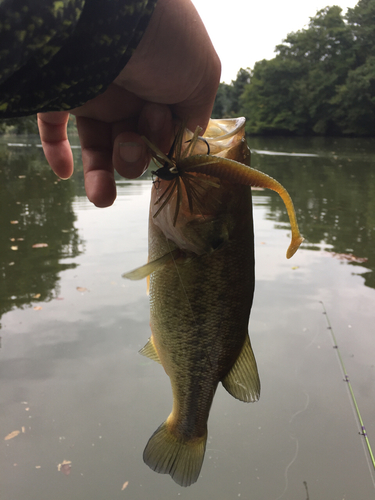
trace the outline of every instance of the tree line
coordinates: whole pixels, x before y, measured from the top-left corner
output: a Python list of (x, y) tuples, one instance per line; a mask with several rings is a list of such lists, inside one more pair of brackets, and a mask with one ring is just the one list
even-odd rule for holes
[(217, 95), (213, 112), (215, 118), (243, 115), (247, 118), (247, 130), (248, 134), (342, 135), (375, 136), (375, 0), (360, 0), (354, 8), (350, 8), (344, 17), (341, 8), (337, 6), (327, 7), (317, 12), (316, 16), (311, 18), (307, 28), (288, 34), (283, 43), (276, 47), (276, 55), (273, 59), (256, 62), (253, 69), (240, 69), (235, 80), (229, 85), (221, 82)]
[[(37, 117), (35, 114), (29, 116), (13, 118), (5, 119), (2, 121), (0, 121), (0, 134), (38, 134)], [(74, 116), (70, 114), (67, 127), (69, 134), (76, 133), (76, 121)]]
[[(241, 115), (247, 118), (247, 134), (342, 135), (375, 136), (375, 0), (360, 0), (354, 8), (349, 8), (345, 16), (339, 6), (327, 7), (317, 12), (316, 16), (311, 18), (307, 28), (288, 34), (283, 43), (276, 47), (274, 59), (256, 62), (253, 69), (240, 69), (235, 80), (230, 84), (220, 83), (213, 111), (213, 118), (232, 117)], [(0, 121), (0, 133), (37, 133), (35, 116)]]

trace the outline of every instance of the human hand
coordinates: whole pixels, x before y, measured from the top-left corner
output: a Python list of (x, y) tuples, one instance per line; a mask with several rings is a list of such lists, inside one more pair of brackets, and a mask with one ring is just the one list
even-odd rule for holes
[[(220, 63), (202, 22), (190, 0), (159, 0), (144, 36), (129, 62), (105, 92), (70, 112), (77, 117), (77, 126), (82, 148), (82, 158), (87, 196), (96, 206), (103, 207), (111, 205), (116, 197), (116, 189), (114, 179), (114, 168), (126, 178), (134, 178), (142, 174), (148, 165), (151, 156), (141, 137), (145, 135), (163, 151), (167, 152), (173, 139), (174, 120), (186, 120), (188, 128), (194, 131), (198, 125), (205, 131), (211, 113), (220, 77)], [(66, 130), (69, 112), (51, 112), (38, 114), (38, 125), (45, 155), (54, 172), (62, 178), (69, 178), (73, 171), (73, 158)]]

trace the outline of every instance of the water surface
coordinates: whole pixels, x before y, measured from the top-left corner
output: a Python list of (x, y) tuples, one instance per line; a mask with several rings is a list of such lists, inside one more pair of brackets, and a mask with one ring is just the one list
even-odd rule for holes
[[(137, 354), (149, 337), (147, 283), (123, 281), (120, 274), (147, 262), (147, 220), (151, 180), (118, 181), (118, 197), (113, 207), (104, 210), (93, 207), (85, 198), (80, 171), (69, 181), (58, 181), (47, 166), (36, 140), (4, 137), (0, 145), (0, 262), (2, 275), (0, 285), (1, 336), (0, 363), (0, 457), (1, 499), (77, 500), (128, 499), (261, 500), (350, 499), (365, 500), (375, 497), (374, 475), (343, 376), (322, 304), (328, 313), (371, 443), (375, 448), (375, 344), (374, 337), (375, 281), (375, 150), (367, 140), (291, 140), (251, 139), (252, 164), (283, 182), (293, 198), (305, 243), (290, 261), (284, 257), (290, 238), (286, 212), (275, 192), (253, 191), (256, 259), (256, 289), (249, 329), (263, 387), (259, 403), (241, 404), (219, 386), (211, 409), (206, 457), (198, 483), (182, 489), (167, 476), (155, 474), (141, 460), (146, 441), (171, 410), (170, 383), (161, 366)], [(69, 476), (57, 468), (65, 460), (72, 462)], [(3, 439), (16, 429), (22, 432), (12, 439)], [(75, 149), (75, 162), (80, 165), (79, 149)]]

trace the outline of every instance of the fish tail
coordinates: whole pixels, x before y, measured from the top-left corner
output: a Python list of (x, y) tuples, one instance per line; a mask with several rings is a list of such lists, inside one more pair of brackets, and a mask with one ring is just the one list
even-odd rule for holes
[(165, 474), (169, 474), (176, 483), (182, 486), (188, 486), (197, 481), (202, 465), (205, 452), (207, 436), (207, 430), (204, 436), (188, 440), (176, 436), (170, 429), (167, 422), (164, 422), (154, 433), (149, 440), (143, 454), (143, 460), (150, 468), (159, 473)]

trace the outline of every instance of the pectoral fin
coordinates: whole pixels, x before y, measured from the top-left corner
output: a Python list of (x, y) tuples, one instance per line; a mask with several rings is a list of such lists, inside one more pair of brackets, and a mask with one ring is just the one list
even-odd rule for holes
[(260, 395), (260, 382), (255, 358), (251, 346), (249, 336), (246, 334), (246, 339), (243, 347), (235, 363), (229, 372), (222, 381), (224, 388), (235, 398), (245, 402), (254, 402), (258, 400)]
[(122, 277), (127, 279), (134, 280), (140, 280), (147, 277), (155, 271), (161, 269), (169, 262), (175, 259), (179, 256), (180, 250), (176, 249), (171, 252), (134, 270), (123, 274)]
[(144, 356), (148, 357), (148, 358), (157, 362), (161, 364), (161, 362), (152, 339), (152, 337), (150, 337), (148, 341), (142, 349), (140, 349), (139, 353)]

